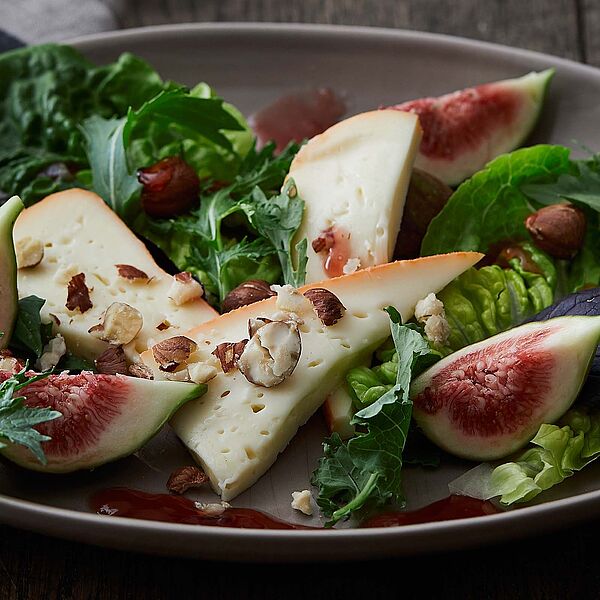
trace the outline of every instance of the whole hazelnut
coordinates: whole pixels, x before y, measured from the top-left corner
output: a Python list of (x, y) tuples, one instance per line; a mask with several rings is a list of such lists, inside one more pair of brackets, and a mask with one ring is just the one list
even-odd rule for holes
[(269, 283), (263, 280), (248, 280), (235, 288), (229, 292), (223, 301), (222, 306), (222, 310), (224, 313), (265, 299), (277, 295), (271, 288)]
[(586, 217), (582, 210), (571, 204), (555, 204), (543, 208), (528, 216), (525, 221), (525, 226), (532, 237), (534, 244), (539, 248), (557, 259), (571, 259), (582, 247), (586, 230)]
[(143, 186), (141, 201), (143, 209), (150, 217), (161, 218), (168, 218), (187, 212), (197, 205), (200, 184), (198, 176), (192, 167), (179, 156), (172, 156), (164, 159), (151, 166), (139, 170), (137, 174), (138, 180)]

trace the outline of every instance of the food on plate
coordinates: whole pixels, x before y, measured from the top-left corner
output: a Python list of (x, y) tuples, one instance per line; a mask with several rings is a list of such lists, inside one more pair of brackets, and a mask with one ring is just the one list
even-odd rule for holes
[(0, 296), (2, 304), (0, 312), (0, 330), (3, 334), (0, 340), (0, 349), (6, 347), (12, 333), (17, 314), (17, 302), (18, 298), (16, 284), (17, 259), (15, 253), (12, 238), (13, 225), (23, 207), (21, 200), (16, 196), (7, 200), (0, 208), (0, 234), (3, 268), (0, 277)]
[[(243, 307), (207, 322), (185, 334), (196, 343), (198, 350), (180, 368), (192, 368), (196, 362), (206, 361), (221, 344), (247, 342), (237, 359), (222, 360), (218, 373), (209, 383), (206, 396), (177, 413), (172, 422), (173, 428), (209, 476), (214, 488), (224, 500), (230, 500), (253, 484), (273, 463), (298, 430), (319, 407), (327, 395), (339, 386), (347, 369), (361, 362), (389, 336), (389, 320), (383, 309), (393, 303), (405, 319), (410, 319), (417, 300), (432, 290), (436, 291), (479, 260), (478, 253), (461, 253), (387, 264), (321, 283), (345, 308), (344, 315), (334, 325), (325, 325), (326, 313), (318, 314), (313, 303), (306, 296), (315, 286), (298, 289), (282, 288), (277, 296)], [(252, 378), (235, 366), (245, 363), (245, 353), (264, 329), (275, 324), (296, 330), (301, 341), (301, 352), (298, 359), (298, 342), (286, 333), (272, 336), (268, 346), (263, 339), (260, 359), (254, 359), (263, 379)], [(155, 377), (164, 377), (155, 353), (149, 351), (141, 357), (154, 371)], [(291, 371), (289, 365), (297, 360)], [(252, 357), (258, 353), (252, 348)]]
[(418, 115), (423, 129), (423, 138), (416, 161), (416, 166), (433, 174), (448, 185), (456, 185), (480, 170), (492, 159), (521, 145), (533, 129), (540, 115), (547, 89), (555, 71), (550, 69), (539, 73), (532, 72), (522, 77), (485, 84), (455, 92), (436, 98), (432, 97), (409, 101), (392, 107), (397, 110), (408, 111)]
[[(0, 159), (0, 223), (5, 246), (0, 321), (0, 453), (24, 467), (50, 473), (93, 468), (136, 451), (168, 420), (200, 467), (172, 465), (167, 487), (172, 494), (184, 494), (209, 483), (224, 501), (238, 497), (269, 469), (300, 428), (321, 405), (329, 432), (311, 478), (293, 492), (293, 508), (310, 515), (315, 503), (326, 526), (348, 520), (371, 526), (489, 514), (514, 503), (525, 502), (577, 472), (599, 456), (597, 428), (600, 253), (600, 157), (574, 158), (569, 148), (553, 144), (519, 148), (540, 116), (553, 69), (480, 86), (340, 118), (346, 108), (332, 89), (307, 90), (281, 99), (248, 120), (205, 82), (189, 88), (162, 79), (149, 65), (129, 54), (99, 68), (66, 46), (46, 45), (0, 55), (0, 129), (4, 145)], [(249, 509), (111, 488), (96, 495), (99, 513), (220, 526), (296, 528)], [(417, 512), (388, 512), (404, 508), (406, 468), (434, 468), (448, 460), (443, 451), (481, 463), (450, 486), (456, 495)]]
[[(70, 352), (92, 362), (112, 345), (122, 346), (130, 362), (135, 362), (139, 353), (147, 349), (150, 344), (175, 335), (213, 317), (216, 313), (197, 292), (182, 304), (173, 299), (173, 286), (177, 284), (178, 275), (170, 275), (158, 266), (144, 245), (106, 204), (95, 193), (75, 188), (51, 195), (23, 212), (15, 224), (14, 235), (16, 244), (25, 237), (41, 241), (45, 250), (43, 259), (36, 266), (18, 269), (18, 294), (23, 297), (35, 294), (47, 300), (40, 313), (45, 322), (54, 321), (53, 330), (63, 336)], [(68, 287), (82, 286), (86, 304), (81, 307), (82, 293), (76, 294), (71, 305), (67, 306)]]
[(363, 113), (340, 122), (312, 139), (301, 148), (291, 164), (288, 177), (293, 179), (299, 195), (305, 203), (303, 220), (296, 234), (296, 243), (306, 238), (309, 242), (306, 281), (312, 283), (349, 273), (359, 268), (365, 268), (389, 262), (392, 258), (395, 242), (400, 226), (411, 170), (421, 137), (421, 130), (416, 116), (391, 110), (383, 110)]
[(424, 433), (440, 447), (453, 454), (473, 460), (491, 460), (506, 456), (526, 444), (542, 424), (555, 422), (570, 408), (583, 385), (600, 339), (600, 318), (569, 316), (520, 326), (453, 353), (442, 360), (414, 380), (411, 389), (415, 420)]
[[(206, 386), (164, 381), (160, 382), (119, 375), (104, 375), (84, 371), (74, 375), (65, 373), (49, 375), (40, 380), (29, 383), (18, 392), (25, 398), (23, 405), (28, 409), (45, 408), (58, 412), (57, 418), (37, 426), (38, 432), (47, 438), (43, 443), (45, 462), (40, 462), (33, 452), (18, 444), (7, 444), (1, 451), (3, 455), (21, 466), (34, 470), (52, 473), (62, 473), (93, 468), (133, 453), (148, 441), (163, 425), (177, 409), (190, 400), (201, 396)], [(9, 379), (12, 373), (2, 371), (0, 377), (4, 381)]]

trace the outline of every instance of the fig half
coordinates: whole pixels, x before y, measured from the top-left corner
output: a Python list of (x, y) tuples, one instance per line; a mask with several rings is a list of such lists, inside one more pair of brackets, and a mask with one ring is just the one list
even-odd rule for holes
[(445, 450), (459, 457), (480, 461), (502, 458), (526, 445), (538, 430), (541, 424), (555, 422), (569, 409), (583, 386), (600, 339), (600, 317), (567, 316), (543, 322), (526, 324), (467, 347), (446, 357), (416, 379), (411, 388), (415, 420), (429, 439)]

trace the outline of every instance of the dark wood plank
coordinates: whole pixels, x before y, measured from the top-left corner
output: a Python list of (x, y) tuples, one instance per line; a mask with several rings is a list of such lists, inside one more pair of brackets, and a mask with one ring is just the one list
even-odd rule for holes
[[(577, 13), (578, 0), (463, 0), (459, 2), (447, 0), (207, 0), (132, 0), (128, 3), (117, 4), (120, 24), (126, 27), (175, 22), (210, 21), (260, 21), (324, 23), (404, 28), (458, 35), (541, 51), (577, 60), (584, 59), (580, 46)], [(600, 14), (597, 0), (585, 0), (591, 11)], [(596, 17), (596, 34), (600, 25), (600, 17)]]
[(0, 552), (5, 558), (7, 577), (0, 576), (0, 597), (4, 600), (30, 599), (59, 600), (123, 600), (183, 598), (206, 598), (212, 600), (267, 600), (276, 599), (329, 600), (363, 598), (382, 600), (405, 597), (444, 598), (448, 600), (596, 598), (600, 580), (596, 551), (600, 523), (593, 523), (545, 536), (494, 547), (454, 553), (366, 563), (330, 565), (250, 565), (218, 563), (144, 556), (72, 544), (6, 528), (0, 540)]
[(595, 66), (600, 67), (600, 2), (597, 0), (579, 0), (582, 35), (586, 54), (586, 62)]

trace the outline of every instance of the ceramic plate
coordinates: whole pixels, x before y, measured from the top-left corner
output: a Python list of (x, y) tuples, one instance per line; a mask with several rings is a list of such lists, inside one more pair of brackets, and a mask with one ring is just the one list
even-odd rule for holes
[[(350, 114), (426, 95), (436, 95), (481, 82), (497, 80), (553, 66), (557, 71), (544, 115), (531, 141), (595, 147), (600, 136), (600, 71), (554, 57), (471, 41), (428, 34), (376, 29), (289, 25), (218, 24), (158, 27), (92, 36), (76, 40), (73, 44), (98, 64), (113, 60), (125, 50), (147, 59), (165, 77), (190, 85), (207, 80), (221, 95), (249, 114), (286, 92), (324, 84), (345, 95)], [(171, 469), (192, 462), (173, 434), (166, 429), (137, 455), (89, 473), (67, 476), (38, 476), (0, 462), (0, 519), (8, 524), (66, 538), (125, 549), (164, 554), (244, 561), (285, 560), (362, 559), (463, 547), (541, 531), (600, 513), (600, 464), (588, 468), (547, 494), (541, 503), (492, 516), (387, 529), (347, 529), (336, 531), (270, 531), (225, 529), (96, 516), (87, 506), (91, 494), (98, 489), (119, 485), (161, 493)], [(261, 509), (287, 521), (308, 522), (290, 508), (291, 491), (305, 488), (320, 454), (325, 428), (319, 413), (303, 428), (271, 470), (252, 488), (234, 501), (235, 505)], [(447, 483), (469, 467), (465, 462), (455, 461), (433, 471), (406, 468), (404, 486), (411, 509), (447, 496)], [(209, 492), (195, 498), (209, 500)]]

